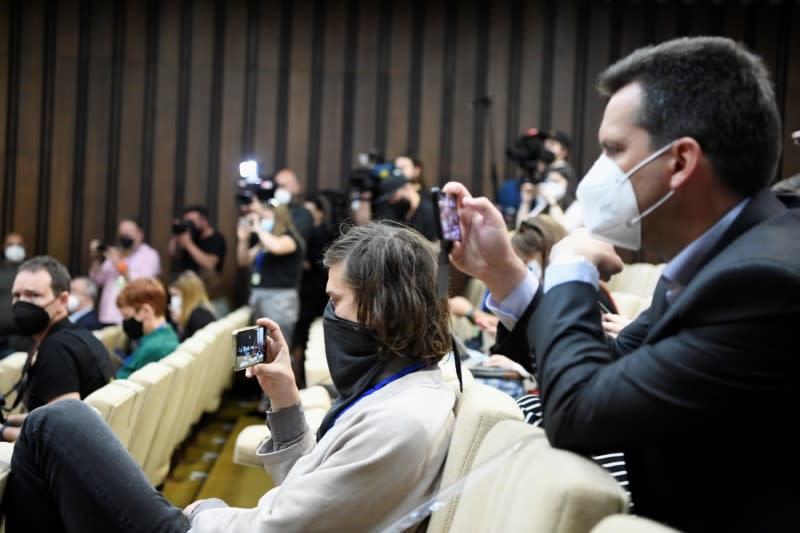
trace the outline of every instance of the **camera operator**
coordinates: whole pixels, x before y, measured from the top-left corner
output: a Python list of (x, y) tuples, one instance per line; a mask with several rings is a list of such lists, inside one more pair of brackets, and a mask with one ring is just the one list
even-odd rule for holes
[[(68, 318), (68, 302), (70, 290), (70, 276), (66, 268), (59, 262), (49, 256), (37, 256), (20, 265), (12, 287), (12, 305), (14, 320), (21, 333), (32, 336), (34, 343), (24, 367), (21, 379), (15, 386), (17, 393), (17, 403), (22, 402), (28, 412), (47, 404), (71, 398), (82, 399), (108, 382), (112, 374), (111, 362), (107, 351), (100, 341), (87, 329), (73, 324)], [(15, 441), (26, 415), (10, 415), (0, 430), (0, 440)]]
[(394, 165), (402, 174), (406, 176), (413, 185), (418, 191), (426, 189), (427, 185), (423, 175), (423, 166), (421, 160), (408, 152), (399, 156), (394, 159)]
[(314, 226), (313, 215), (303, 206), (302, 187), (295, 172), (290, 169), (286, 168), (277, 172), (273, 178), (275, 186), (274, 198), (279, 204), (287, 206), (291, 215), (292, 221), (295, 227), (305, 242), (309, 242)]
[(251, 267), (251, 290), (249, 302), (256, 316), (268, 316), (278, 323), (285, 334), (290, 340), (299, 314), (299, 293), (298, 289), (303, 266), (305, 242), (294, 225), (287, 206), (281, 205), (273, 199), (263, 203), (257, 198), (253, 198), (251, 202), (242, 206), (242, 210), (245, 214), (240, 218), (237, 229), (237, 264), (241, 267)]
[(122, 316), (116, 304), (117, 296), (128, 281), (140, 278), (150, 277), (157, 278), (161, 273), (160, 253), (144, 242), (144, 234), (139, 224), (132, 217), (121, 220), (118, 229), (118, 247), (103, 243), (98, 239), (93, 239), (90, 243), (91, 264), (89, 273), (92, 280), (102, 288), (98, 316), (100, 321), (107, 324), (118, 324), (122, 322)]
[(184, 208), (181, 220), (176, 220), (172, 227), (173, 234), (168, 245), (169, 253), (177, 267), (172, 271), (181, 272), (188, 270), (196, 272), (201, 278), (219, 316), (227, 315), (228, 307), (226, 296), (220, 275), (223, 268), (226, 252), (226, 241), (223, 235), (214, 229), (209, 222), (207, 209), (203, 206), (195, 205)]
[(536, 185), (543, 181), (548, 165), (554, 161), (555, 157), (544, 145), (547, 135), (535, 128), (531, 128), (517, 139), (506, 151), (507, 158), (518, 164), (521, 177), (506, 181), (499, 191), (497, 200), (509, 229), (517, 228), (520, 221), (531, 213), (545, 212), (548, 202), (539, 196)]
[(412, 182), (398, 171), (394, 171), (387, 177), (380, 180), (375, 190), (375, 198), (372, 204), (373, 216), (374, 220), (387, 219), (401, 223), (418, 231), (431, 242), (438, 241), (437, 224), (440, 222), (436, 219), (429, 191), (418, 191)]

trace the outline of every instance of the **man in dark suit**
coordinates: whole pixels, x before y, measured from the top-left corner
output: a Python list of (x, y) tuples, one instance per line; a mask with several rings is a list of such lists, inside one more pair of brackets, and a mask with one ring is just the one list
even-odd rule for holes
[(71, 280), (68, 308), (70, 313), (69, 320), (77, 325), (84, 327), (90, 330), (102, 329), (106, 325), (99, 321), (95, 307), (98, 294), (98, 290), (96, 285), (92, 280), (87, 277), (78, 277)]
[[(727, 38), (683, 38), (637, 51), (608, 68), (600, 77), (600, 87), (609, 98), (598, 134), (603, 153), (577, 189), (586, 228), (569, 235), (553, 248), (542, 287), (529, 274), (510, 249), (500, 213), (485, 198), (475, 199), (459, 184), (449, 183), (444, 190), (458, 195), (464, 240), (453, 248), (453, 260), (460, 268), (484, 281), (492, 293), (490, 305), (501, 317), (500, 352), (519, 358), (527, 354), (535, 359), (547, 433), (553, 445), (582, 453), (625, 452), (636, 512), (685, 531), (796, 531), (794, 507), (800, 495), (797, 480), (800, 464), (793, 435), (798, 403), (795, 383), (800, 365), (795, 343), (800, 316), (800, 211), (785, 209), (768, 189), (778, 163), (781, 129), (773, 91), (761, 60)], [(603, 334), (596, 284), (623, 267), (610, 243), (631, 249), (645, 248), (668, 261), (649, 309), (610, 342)]]

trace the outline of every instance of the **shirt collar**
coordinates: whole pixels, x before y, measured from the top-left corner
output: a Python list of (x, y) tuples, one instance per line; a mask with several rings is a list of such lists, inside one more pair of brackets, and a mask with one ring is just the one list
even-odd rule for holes
[(746, 198), (734, 207), (702, 235), (687, 246), (665, 266), (662, 275), (670, 288), (686, 287), (702, 265), (703, 260), (707, 254), (722, 237), (749, 202), (751, 198)]
[(84, 316), (91, 312), (95, 308), (92, 306), (75, 312), (69, 315), (69, 320), (74, 323), (75, 323), (79, 320)]

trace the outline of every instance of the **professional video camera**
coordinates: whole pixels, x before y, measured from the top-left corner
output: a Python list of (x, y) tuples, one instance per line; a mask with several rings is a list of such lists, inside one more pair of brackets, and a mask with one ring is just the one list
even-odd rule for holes
[(240, 179), (238, 183), (238, 189), (236, 195), (237, 204), (241, 206), (251, 204), (255, 198), (262, 202), (266, 202), (272, 198), (275, 194), (276, 184), (272, 175), (266, 176), (261, 174), (258, 163), (254, 160), (247, 160), (240, 163), (239, 168)]
[(506, 150), (507, 157), (518, 164), (524, 173), (523, 181), (538, 183), (543, 180), (538, 168), (538, 163), (551, 164), (555, 157), (554, 154), (544, 147), (544, 141), (548, 136), (543, 132), (538, 131), (536, 128), (532, 128), (516, 140), (513, 145)]
[(386, 162), (384, 156), (374, 148), (367, 152), (359, 153), (358, 158), (359, 166), (353, 169), (348, 176), (349, 187), (353, 194), (358, 194), (368, 192), (374, 192), (375, 187), (379, 184), (381, 180), (387, 177), (393, 173), (395, 168), (392, 162)]

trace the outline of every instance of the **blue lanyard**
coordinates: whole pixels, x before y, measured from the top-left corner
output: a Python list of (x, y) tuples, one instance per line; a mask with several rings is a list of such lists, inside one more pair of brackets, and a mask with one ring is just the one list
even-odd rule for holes
[(401, 371), (386, 378), (361, 394), (357, 398), (341, 411), (337, 415), (330, 424), (329, 429), (335, 424), (339, 417), (361, 400), (392, 382), (397, 380), (426, 366), (423, 362), (419, 362), (402, 370)]
[(265, 257), (266, 253), (262, 251), (258, 253), (255, 259), (254, 264), (254, 270), (259, 270), (262, 263)]

